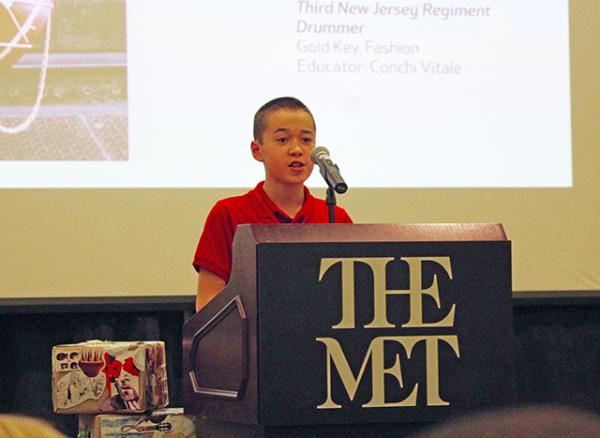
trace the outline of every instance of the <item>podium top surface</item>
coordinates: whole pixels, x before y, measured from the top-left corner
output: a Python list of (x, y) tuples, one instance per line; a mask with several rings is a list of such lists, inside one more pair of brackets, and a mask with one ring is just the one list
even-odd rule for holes
[(455, 241), (504, 241), (509, 240), (501, 224), (473, 223), (449, 223), (447, 224), (251, 224), (239, 225), (237, 231), (241, 238), (248, 239), (257, 243), (338, 242), (432, 242)]

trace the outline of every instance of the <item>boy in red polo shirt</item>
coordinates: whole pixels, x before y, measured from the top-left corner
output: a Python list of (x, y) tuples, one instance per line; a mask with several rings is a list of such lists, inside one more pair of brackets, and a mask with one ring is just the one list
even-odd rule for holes
[[(192, 264), (199, 273), (196, 306), (198, 311), (224, 288), (229, 279), (231, 268), (233, 238), (237, 225), (253, 223), (329, 223), (326, 201), (315, 198), (304, 185), (314, 167), (310, 155), (315, 146), (316, 126), (311, 112), (301, 101), (292, 97), (283, 97), (269, 101), (258, 110), (254, 119), (254, 139), (251, 143), (251, 153), (255, 160), (263, 163), (265, 170), (265, 180), (246, 194), (221, 200), (209, 211)], [(337, 223), (352, 223), (351, 219), (344, 209), (336, 206), (335, 219)]]

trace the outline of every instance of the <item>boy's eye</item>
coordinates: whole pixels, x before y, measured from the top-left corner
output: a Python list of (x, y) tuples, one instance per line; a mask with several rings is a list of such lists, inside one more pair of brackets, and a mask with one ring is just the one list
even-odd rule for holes
[(275, 141), (279, 143), (283, 144), (287, 143), (288, 139), (285, 137), (281, 138), (277, 138)]

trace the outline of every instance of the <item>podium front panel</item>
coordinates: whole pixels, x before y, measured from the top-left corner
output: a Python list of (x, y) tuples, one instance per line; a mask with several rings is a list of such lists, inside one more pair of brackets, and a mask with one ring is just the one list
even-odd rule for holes
[(432, 421), (468, 410), (500, 406), (511, 402), (514, 394), (510, 246), (508, 241), (420, 242), (258, 243), (256, 247), (257, 283), (257, 332), (259, 419), (262, 425), (323, 424)]

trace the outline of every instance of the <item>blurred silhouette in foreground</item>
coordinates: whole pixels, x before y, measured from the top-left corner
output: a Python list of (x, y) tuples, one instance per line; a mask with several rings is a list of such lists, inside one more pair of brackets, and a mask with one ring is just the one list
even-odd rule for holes
[(65, 438), (67, 437), (55, 429), (48, 423), (43, 420), (24, 416), (14, 415), (0, 414), (0, 437), (5, 438)]
[(495, 411), (489, 411), (458, 417), (447, 422), (427, 429), (411, 438), (572, 438), (576, 437), (587, 438), (600, 438), (600, 417), (591, 412), (566, 407), (541, 405), (543, 406), (535, 406), (503, 409)]

